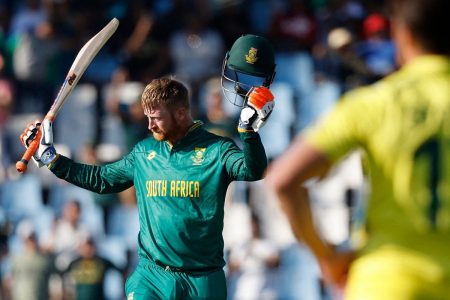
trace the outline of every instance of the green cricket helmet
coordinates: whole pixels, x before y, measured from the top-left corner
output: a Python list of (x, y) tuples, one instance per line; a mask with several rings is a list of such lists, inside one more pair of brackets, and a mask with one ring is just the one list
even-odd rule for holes
[(254, 87), (261, 86), (270, 87), (275, 75), (275, 57), (273, 48), (269, 41), (265, 38), (257, 35), (248, 34), (242, 36), (237, 39), (231, 48), (226, 54), (223, 63), (221, 80), (222, 88), (225, 98), (236, 106), (244, 107), (249, 91)]

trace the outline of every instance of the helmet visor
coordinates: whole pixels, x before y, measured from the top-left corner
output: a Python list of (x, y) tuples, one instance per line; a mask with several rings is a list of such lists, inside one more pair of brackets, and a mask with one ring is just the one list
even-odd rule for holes
[(225, 98), (233, 104), (237, 106), (243, 107), (245, 105), (249, 91), (254, 87), (263, 86), (266, 82), (266, 78), (247, 74), (224, 67), (221, 83)]

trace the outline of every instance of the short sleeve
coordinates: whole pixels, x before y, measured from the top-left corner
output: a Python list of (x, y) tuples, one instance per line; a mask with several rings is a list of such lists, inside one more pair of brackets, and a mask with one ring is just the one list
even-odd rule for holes
[(302, 134), (307, 142), (323, 153), (334, 162), (338, 160), (355, 148), (366, 148), (371, 138), (371, 136), (379, 124), (382, 114), (380, 97), (377, 98), (377, 91), (371, 88), (361, 88), (342, 97), (336, 106), (315, 125), (305, 130)]

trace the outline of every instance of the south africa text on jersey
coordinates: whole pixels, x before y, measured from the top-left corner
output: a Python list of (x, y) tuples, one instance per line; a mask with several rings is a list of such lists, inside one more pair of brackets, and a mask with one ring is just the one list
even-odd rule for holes
[(166, 197), (166, 196), (173, 197), (179, 197), (200, 198), (200, 181), (180, 180), (147, 180), (146, 183), (147, 197), (159, 197), (157, 196)]

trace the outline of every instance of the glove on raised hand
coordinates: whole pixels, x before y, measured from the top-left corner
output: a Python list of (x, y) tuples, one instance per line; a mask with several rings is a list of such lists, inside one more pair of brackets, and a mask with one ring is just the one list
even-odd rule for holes
[(275, 104), (273, 95), (270, 90), (266, 87), (260, 86), (251, 89), (248, 94), (248, 99), (245, 105), (240, 114), (239, 124), (238, 129), (239, 132), (245, 132), (252, 131), (257, 132), (265, 123), (271, 114)]
[(51, 163), (57, 156), (56, 151), (53, 145), (53, 138), (52, 123), (49, 119), (44, 119), (44, 121), (37, 120), (33, 123), (28, 125), (20, 137), (22, 143), (27, 149), (31, 142), (36, 139), (39, 139), (39, 146), (34, 155), (33, 154), (33, 159), (35, 163), (39, 168), (43, 166)]

